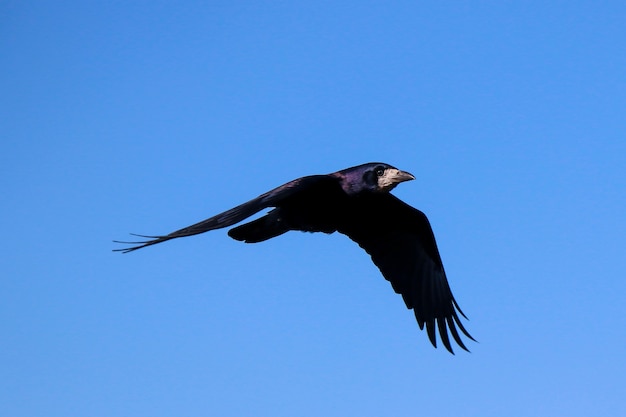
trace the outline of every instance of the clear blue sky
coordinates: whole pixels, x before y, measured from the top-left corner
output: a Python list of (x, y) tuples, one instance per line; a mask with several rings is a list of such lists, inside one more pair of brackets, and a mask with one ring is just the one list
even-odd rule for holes
[[(626, 6), (624, 2), (381, 2), (63, 2), (0, 2), (0, 92), (2, 260), (0, 264), (0, 401), (3, 415), (14, 417), (219, 416), (611, 416), (626, 415), (626, 254)], [(406, 307), (360, 248), (343, 236), (291, 233), (255, 246), (229, 240), (224, 230), (171, 242), (126, 255), (111, 252), (113, 239), (126, 239), (129, 233), (163, 234), (216, 214), (296, 177), (333, 171), (369, 161), (383, 161), (412, 172), (418, 180), (400, 185), (393, 193), (430, 216), (454, 294), (470, 319), (466, 327), (480, 341), (454, 356), (432, 347)]]

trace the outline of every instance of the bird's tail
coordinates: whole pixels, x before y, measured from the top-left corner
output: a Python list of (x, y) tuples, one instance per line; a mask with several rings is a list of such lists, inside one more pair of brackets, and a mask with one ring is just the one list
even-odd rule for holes
[(284, 222), (279, 219), (278, 215), (274, 210), (266, 215), (253, 221), (234, 228), (228, 231), (228, 235), (232, 238), (239, 241), (243, 241), (247, 243), (255, 243), (267, 240), (280, 235), (290, 230), (290, 229)]

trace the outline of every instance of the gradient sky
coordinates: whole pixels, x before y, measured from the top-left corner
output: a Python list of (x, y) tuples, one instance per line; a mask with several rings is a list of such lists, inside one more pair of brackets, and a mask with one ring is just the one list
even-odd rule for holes
[[(2, 260), (0, 264), (0, 414), (13, 417), (222, 416), (626, 416), (626, 276), (626, 3), (617, 1), (487, 2), (352, 1), (252, 2), (54, 2), (0, 1), (0, 91)], [(430, 216), (454, 295), (470, 319), (466, 326), (480, 343), (469, 343), (471, 353), (433, 349), (400, 298), (358, 246), (342, 235), (291, 233), (261, 244), (248, 245), (229, 239), (224, 230), (174, 241), (125, 255), (110, 251), (130, 233), (163, 234), (218, 213), (297, 177), (334, 171), (370, 161), (383, 161), (413, 173), (418, 180), (402, 184), (393, 193)]]

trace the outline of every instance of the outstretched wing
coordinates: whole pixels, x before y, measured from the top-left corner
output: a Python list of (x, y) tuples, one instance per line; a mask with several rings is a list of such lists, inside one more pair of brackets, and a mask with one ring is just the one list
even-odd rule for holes
[(136, 245), (130, 247), (113, 250), (125, 253), (163, 242), (172, 239), (194, 235), (217, 229), (227, 227), (237, 223), (249, 217), (266, 208), (276, 206), (289, 197), (299, 192), (305, 191), (310, 187), (324, 181), (336, 181), (325, 175), (314, 175), (300, 178), (289, 182), (265, 193), (256, 198), (217, 215), (192, 225), (165, 235), (152, 236), (133, 234), (135, 236), (146, 238), (149, 240), (135, 242), (113, 241), (117, 243), (129, 244)]
[(430, 223), (422, 212), (406, 204), (390, 194), (376, 194), (362, 197), (352, 208), (353, 215), (339, 231), (345, 234), (362, 247), (370, 256), (383, 275), (391, 284), (396, 293), (401, 294), (408, 308), (413, 309), (420, 329), (426, 328), (431, 343), (436, 347), (436, 327), (446, 349), (454, 354), (449, 340), (448, 331), (460, 347), (468, 351), (459, 334), (457, 327), (467, 337), (474, 340), (464, 327), (457, 313), (466, 318), (453, 296), (449, 286)]

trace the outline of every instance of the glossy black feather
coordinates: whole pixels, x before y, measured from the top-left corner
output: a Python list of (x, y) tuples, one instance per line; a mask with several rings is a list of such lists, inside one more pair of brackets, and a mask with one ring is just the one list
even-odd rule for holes
[(287, 183), (234, 208), (190, 226), (162, 236), (142, 236), (149, 240), (138, 242), (123, 242), (137, 245), (115, 251), (128, 252), (176, 238), (194, 235), (234, 225), (266, 208), (274, 208), (269, 213), (257, 219), (231, 229), (228, 235), (237, 240), (253, 243), (269, 239), (291, 230), (332, 233), (337, 231), (348, 236), (365, 250), (395, 291), (402, 296), (407, 308), (413, 310), (420, 329), (425, 328), (430, 341), (436, 348), (438, 332), (445, 349), (453, 353), (449, 335), (462, 349), (467, 350), (459, 334), (459, 330), (469, 339), (474, 340), (464, 327), (457, 313), (465, 317), (452, 295), (431, 226), (423, 213), (391, 195), (389, 191), (400, 182), (415, 179), (412, 175), (398, 170), (386, 164), (370, 163), (329, 174), (304, 177)]
[(152, 236), (133, 234), (135, 236), (147, 238), (150, 240), (137, 242), (119, 241), (113, 241), (117, 243), (130, 244), (137, 245), (127, 248), (117, 249), (113, 250), (126, 253), (149, 246), (177, 238), (190, 236), (234, 225), (268, 207), (274, 207), (286, 200), (291, 196), (298, 193), (305, 193), (310, 189), (319, 184), (330, 181), (336, 182), (326, 176), (319, 175), (300, 178), (287, 183), (263, 194), (254, 199), (207, 219), (165, 235)]
[(395, 292), (401, 294), (407, 307), (413, 310), (420, 328), (426, 327), (430, 342), (436, 347), (435, 327), (439, 330), (439, 334), (446, 349), (453, 353), (448, 336), (448, 328), (459, 346), (467, 351), (458, 334), (456, 326), (468, 337), (473, 340), (460, 321), (457, 312), (466, 317), (458, 306), (451, 292), (432, 229), (425, 215), (420, 211), (406, 204), (392, 195), (386, 194), (365, 194), (354, 197), (349, 210), (351, 216), (347, 217), (338, 231), (345, 234), (357, 243), (369, 254), (384, 276), (392, 285)]

